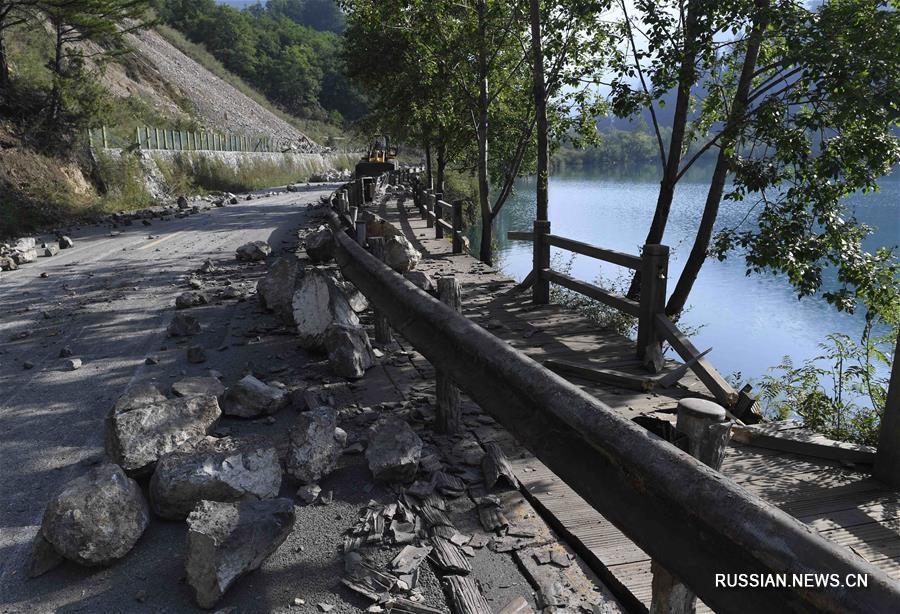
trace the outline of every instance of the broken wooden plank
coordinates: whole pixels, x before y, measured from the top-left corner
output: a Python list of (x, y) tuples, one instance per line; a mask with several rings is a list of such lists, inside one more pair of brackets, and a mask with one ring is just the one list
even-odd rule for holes
[(591, 368), (564, 360), (552, 359), (547, 359), (543, 363), (546, 368), (561, 375), (573, 375), (586, 380), (607, 384), (611, 384), (622, 388), (644, 392), (652, 390), (656, 385), (652, 377), (646, 376), (638, 376), (609, 369)]
[(501, 609), (498, 614), (535, 614), (534, 610), (523, 597), (519, 596), (514, 599)]
[(709, 348), (696, 357), (675, 368), (668, 372), (657, 375), (653, 378), (660, 387), (667, 388), (678, 382), (687, 372), (695, 364), (709, 353), (713, 348)]
[(441, 572), (445, 574), (451, 574), (464, 575), (469, 574), (472, 570), (467, 558), (462, 553), (458, 547), (449, 540), (437, 536), (431, 538), (433, 549), (430, 554), (430, 558)]
[(744, 426), (735, 425), (733, 429), (733, 439), (741, 443), (758, 447), (801, 455), (834, 460), (870, 464), (874, 463), (876, 451), (874, 447), (831, 440), (807, 429), (793, 429), (774, 432), (765, 430), (764, 425)]
[(444, 579), (451, 604), (452, 610), (455, 614), (493, 614), (492, 610), (472, 577), (449, 576)]
[(487, 443), (485, 446), (485, 454), (482, 460), (482, 470), (487, 490), (492, 490), (502, 477), (507, 485), (514, 488), (518, 488), (518, 481), (508, 460), (501, 447), (495, 443)]

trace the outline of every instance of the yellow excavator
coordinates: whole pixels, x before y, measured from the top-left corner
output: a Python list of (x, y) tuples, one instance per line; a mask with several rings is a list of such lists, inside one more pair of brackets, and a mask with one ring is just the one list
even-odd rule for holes
[(373, 140), (368, 152), (356, 166), (356, 178), (369, 177), (374, 177), (384, 173), (396, 170), (396, 165), (395, 160), (399, 153), (399, 149), (395, 146), (391, 145), (389, 136), (385, 135), (376, 135)]

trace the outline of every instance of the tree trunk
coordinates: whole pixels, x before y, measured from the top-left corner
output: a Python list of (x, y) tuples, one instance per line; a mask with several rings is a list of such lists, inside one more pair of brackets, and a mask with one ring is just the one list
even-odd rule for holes
[(445, 186), (445, 171), (447, 162), (446, 155), (446, 147), (443, 141), (437, 146), (437, 177), (435, 187), (436, 191), (443, 194)]
[(537, 180), (536, 197), (537, 205), (536, 220), (548, 220), (549, 210), (549, 156), (547, 102), (545, 76), (544, 72), (541, 27), (540, 0), (530, 0), (530, 10), (532, 43), (534, 90), (536, 116), (537, 140)]
[(55, 25), (56, 38), (54, 59), (53, 62), (53, 86), (50, 101), (50, 119), (53, 124), (57, 123), (61, 110), (61, 87), (63, 56), (63, 44), (62, 23), (60, 22)]
[[(688, 2), (687, 9), (688, 13), (685, 22), (685, 46), (680, 68), (676, 104), (673, 116), (673, 123), (667, 156), (653, 219), (644, 244), (658, 244), (662, 242), (673, 200), (682, 157), (690, 104), (691, 91), (696, 79), (696, 66), (697, 50), (696, 43), (697, 17), (694, 2)], [(641, 277), (639, 270), (633, 277), (628, 294), (630, 298), (637, 299), (640, 294)]]
[(729, 168), (729, 157), (726, 151), (732, 148), (736, 141), (746, 106), (764, 34), (768, 24), (768, 0), (757, 0), (756, 7), (758, 12), (750, 35), (742, 69), (729, 115), (723, 130), (723, 136), (700, 224), (688, 259), (666, 308), (666, 313), (671, 316), (678, 316), (683, 310), (696, 279), (708, 255), (708, 250), (723, 195)]
[(433, 180), (432, 165), (432, 156), (431, 147), (430, 143), (426, 143), (425, 146), (426, 168), (426, 188), (430, 190), (433, 186), (432, 178)]
[(8, 60), (6, 53), (5, 44), (3, 33), (2, 24), (0, 24), (0, 99), (2, 99), (6, 94), (10, 85), (10, 74)]
[(478, 59), (479, 90), (478, 109), (477, 138), (478, 142), (477, 165), (479, 203), (482, 225), (482, 239), (480, 247), (480, 260), (488, 265), (492, 265), (492, 212), (489, 197), (490, 187), (488, 171), (488, 75), (487, 64), (486, 7), (485, 0), (478, 0), (477, 4), (479, 37), (480, 41)]

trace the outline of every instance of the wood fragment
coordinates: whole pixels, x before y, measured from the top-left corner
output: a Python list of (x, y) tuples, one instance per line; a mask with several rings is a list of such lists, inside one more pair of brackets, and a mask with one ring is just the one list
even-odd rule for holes
[(441, 572), (447, 574), (455, 574), (464, 575), (471, 572), (471, 567), (467, 559), (460, 551), (458, 547), (449, 540), (436, 536), (431, 539), (433, 547), (430, 557)]
[(518, 481), (507, 458), (502, 449), (497, 443), (487, 443), (485, 446), (485, 455), (482, 460), (482, 470), (484, 477), (486, 489), (492, 490), (501, 478), (505, 481), (507, 485), (514, 488), (518, 488)]
[(429, 547), (417, 547), (409, 545), (402, 549), (400, 553), (391, 561), (390, 566), (391, 571), (403, 575), (409, 574), (416, 570), (419, 566), (427, 557), (430, 553), (432, 549)]
[(519, 596), (514, 599), (501, 609), (498, 614), (536, 614), (533, 609), (523, 597)]
[(493, 614), (491, 608), (482, 594), (478, 586), (471, 577), (449, 576), (444, 579), (451, 604), (452, 611), (456, 614)]

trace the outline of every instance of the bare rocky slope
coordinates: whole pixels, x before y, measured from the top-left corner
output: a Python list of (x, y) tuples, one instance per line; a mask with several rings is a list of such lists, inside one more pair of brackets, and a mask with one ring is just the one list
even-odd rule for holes
[(137, 96), (165, 115), (187, 117), (186, 106), (193, 110), (193, 116), (206, 126), (221, 132), (231, 132), (239, 134), (272, 136), (283, 143), (296, 145), (298, 149), (305, 151), (315, 150), (315, 144), (298, 129), (227, 82), (181, 51), (154, 29), (127, 35), (127, 42), (136, 52), (126, 63), (109, 65), (104, 78), (105, 84), (114, 95), (121, 97)]

